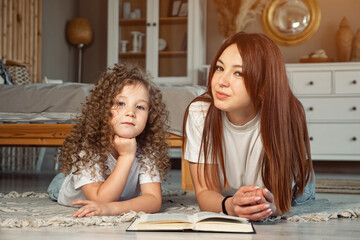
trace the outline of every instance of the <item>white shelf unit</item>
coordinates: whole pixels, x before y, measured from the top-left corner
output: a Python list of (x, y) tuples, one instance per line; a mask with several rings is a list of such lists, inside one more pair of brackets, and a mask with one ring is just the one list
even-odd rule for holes
[[(187, 0), (187, 16), (179, 17), (172, 17), (166, 16), (161, 12), (164, 8), (163, 4), (168, 4), (172, 1), (164, 0), (149, 0), (143, 1), (129, 0), (125, 1), (117, 0), (108, 0), (108, 27), (107, 66), (110, 67), (126, 58), (143, 58), (143, 64), (145, 69), (151, 73), (156, 83), (185, 84), (198, 84), (200, 72), (205, 62), (206, 30), (206, 21), (205, 16), (206, 4), (206, 0)], [(141, 53), (119, 53), (119, 42), (123, 36), (120, 36), (123, 32), (121, 28), (131, 26), (129, 29), (135, 29), (140, 26), (144, 29), (145, 35), (144, 47)], [(172, 35), (168, 37), (170, 46), (172, 41), (178, 41), (184, 39), (184, 34), (174, 31), (166, 31), (171, 25), (177, 27), (180, 25), (185, 28), (186, 36), (186, 49), (174, 50), (174, 46), (170, 51), (159, 51), (159, 38), (165, 38), (161, 35)], [(123, 19), (121, 14), (123, 2), (131, 2), (135, 5), (143, 7), (146, 3), (145, 13), (141, 13), (145, 16), (139, 19)], [(138, 25), (133, 27), (132, 25)]]

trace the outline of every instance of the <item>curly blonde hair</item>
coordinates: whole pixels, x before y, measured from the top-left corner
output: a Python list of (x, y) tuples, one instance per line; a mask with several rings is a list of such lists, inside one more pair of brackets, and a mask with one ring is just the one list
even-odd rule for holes
[(148, 159), (147, 164), (151, 172), (156, 168), (159, 170), (161, 179), (165, 181), (165, 176), (170, 168), (166, 139), (168, 134), (168, 112), (165, 105), (162, 101), (162, 95), (160, 91), (151, 84), (150, 76), (146, 74), (137, 66), (128, 66), (124, 64), (119, 65), (115, 64), (114, 68), (110, 69), (101, 76), (101, 78), (90, 92), (90, 96), (86, 98), (86, 103), (83, 105), (82, 112), (76, 119), (76, 124), (73, 128), (69, 137), (67, 137), (60, 149), (60, 158), (61, 166), (60, 171), (65, 174), (69, 174), (71, 170), (76, 175), (81, 170), (90, 166), (92, 170), (92, 176), (94, 176), (94, 166), (96, 162), (101, 168), (101, 174), (106, 175), (108, 168), (106, 164), (107, 156), (112, 147), (111, 136), (114, 136), (114, 132), (110, 122), (112, 115), (110, 109), (115, 103), (115, 98), (122, 90), (125, 85), (142, 84), (149, 92), (149, 114), (145, 128), (141, 134), (136, 137), (137, 145), (137, 155), (143, 167), (145, 157)]

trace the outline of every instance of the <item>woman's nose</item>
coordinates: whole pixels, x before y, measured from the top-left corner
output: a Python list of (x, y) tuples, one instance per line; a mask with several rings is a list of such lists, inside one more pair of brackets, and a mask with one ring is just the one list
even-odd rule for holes
[(228, 87), (229, 85), (228, 77), (229, 77), (228, 75), (224, 73), (224, 74), (221, 75), (218, 81), (218, 84), (222, 87)]

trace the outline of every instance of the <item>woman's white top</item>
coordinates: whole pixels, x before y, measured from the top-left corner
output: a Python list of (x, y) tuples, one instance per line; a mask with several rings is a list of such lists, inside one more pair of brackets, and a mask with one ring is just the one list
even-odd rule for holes
[[(106, 178), (100, 174), (101, 167), (97, 164), (94, 165), (95, 170), (94, 173), (95, 173), (94, 177), (91, 176), (91, 172), (88, 168), (79, 172), (80, 173), (75, 175), (71, 173), (66, 176), (59, 192), (58, 203), (63, 205), (72, 206), (71, 202), (75, 200), (82, 200), (86, 199), (86, 198), (82, 191), (81, 187), (87, 184), (98, 182), (105, 182)], [(144, 163), (144, 167), (141, 167), (141, 163), (139, 161), (136, 157), (129, 173), (127, 181), (121, 196), (119, 200), (121, 201), (130, 199), (139, 196), (140, 192), (140, 184), (155, 182), (161, 182), (158, 170), (153, 171), (154, 176), (151, 176), (149, 168)], [(109, 167), (108, 171), (112, 172), (114, 170), (117, 160), (110, 154), (108, 154), (108, 158), (105, 164)], [(110, 174), (106, 174), (107, 176)]]
[[(260, 132), (260, 118), (259, 114), (249, 122), (242, 126), (237, 126), (231, 123), (224, 112), (222, 112), (223, 128), (223, 132), (224, 136), (223, 143), (225, 170), (228, 182), (231, 189), (226, 191), (230, 194), (235, 193), (241, 186), (250, 185), (255, 185), (260, 187), (264, 187), (260, 172), (258, 166), (263, 153), (263, 147)], [(200, 102), (195, 102), (190, 105), (186, 126), (187, 141), (184, 158), (190, 162), (195, 163), (204, 163), (203, 149), (201, 149), (202, 152), (199, 159), (200, 148), (205, 119), (210, 103)], [(220, 170), (221, 181), (223, 181), (222, 171)]]

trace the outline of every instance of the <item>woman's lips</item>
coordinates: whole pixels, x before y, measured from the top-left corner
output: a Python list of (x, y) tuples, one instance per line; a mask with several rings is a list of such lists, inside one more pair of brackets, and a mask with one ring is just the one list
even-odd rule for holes
[(216, 91), (216, 97), (219, 99), (224, 99), (229, 97), (229, 95), (220, 91)]

